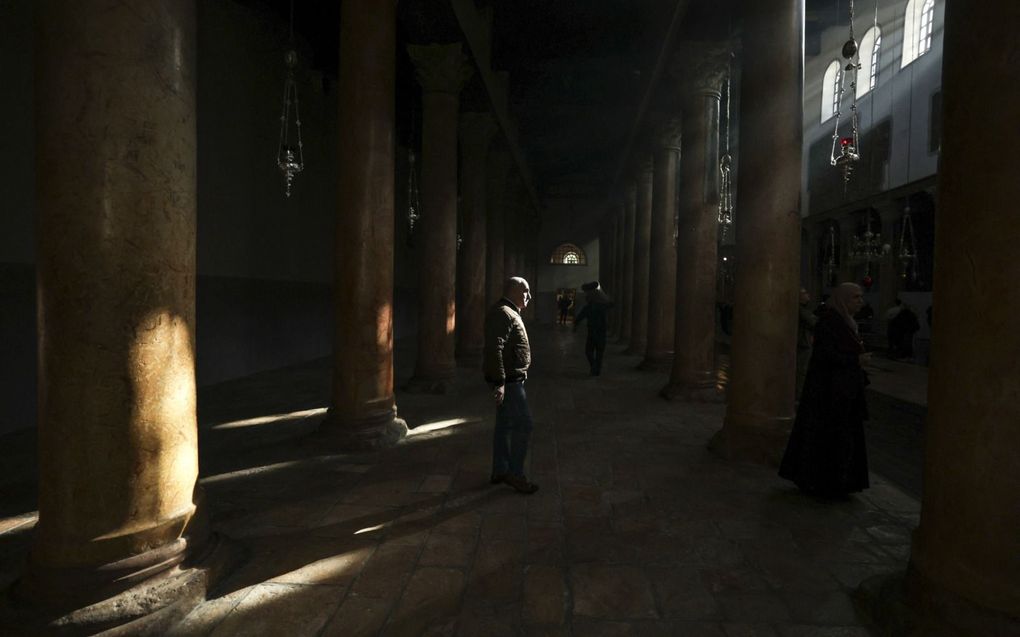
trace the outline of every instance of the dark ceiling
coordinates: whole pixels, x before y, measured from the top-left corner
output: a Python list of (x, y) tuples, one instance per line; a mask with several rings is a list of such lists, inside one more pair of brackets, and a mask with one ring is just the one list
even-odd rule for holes
[[(701, 39), (739, 32), (739, 0), (478, 0), (493, 11), (492, 67), (509, 73), (509, 113), (518, 124), (519, 140), (541, 196), (605, 196), (620, 167), (675, 13), (683, 18), (675, 37)], [(340, 4), (337, 0), (305, 0), (295, 3), (295, 29), (310, 45), (313, 58), (311, 65), (329, 75), (336, 76)], [(462, 37), (448, 0), (400, 0), (398, 7), (398, 44), (457, 41)], [(806, 52), (813, 53), (822, 29), (845, 17), (847, 0), (806, 0)], [(419, 100), (406, 55), (398, 55), (398, 127), (405, 140)], [(477, 79), (462, 95), (463, 110), (484, 109), (485, 93)], [(266, 6), (286, 22), (291, 0), (245, 0), (245, 4)]]

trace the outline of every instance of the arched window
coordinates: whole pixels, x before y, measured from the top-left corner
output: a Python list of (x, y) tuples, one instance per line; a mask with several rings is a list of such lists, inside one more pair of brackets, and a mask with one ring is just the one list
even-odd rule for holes
[(839, 94), (843, 71), (839, 60), (834, 60), (830, 64), (824, 74), (822, 88), (821, 111), (821, 121), (824, 122), (833, 116), (839, 109)]
[(882, 39), (880, 30), (877, 26), (868, 30), (861, 40), (860, 49), (860, 63), (861, 67), (858, 73), (856, 96), (860, 97), (877, 86), (879, 66), (879, 54)]
[(550, 263), (560, 265), (587, 265), (586, 255), (580, 247), (570, 243), (564, 243), (557, 247), (553, 252), (550, 258)]
[(935, 0), (909, 0), (907, 4), (904, 19), (903, 56), (902, 54), (901, 68), (906, 66), (928, 51), (931, 47), (934, 28), (934, 16)]

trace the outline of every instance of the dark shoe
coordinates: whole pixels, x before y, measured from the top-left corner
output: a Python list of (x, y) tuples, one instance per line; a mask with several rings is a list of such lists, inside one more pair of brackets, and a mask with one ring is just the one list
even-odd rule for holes
[(507, 474), (503, 480), (504, 482), (519, 492), (525, 494), (531, 494), (536, 492), (539, 487), (535, 484), (528, 481), (525, 477), (511, 474)]
[(490, 479), (490, 484), (496, 485), (501, 483), (505, 481), (507, 477), (508, 473), (492, 473)]

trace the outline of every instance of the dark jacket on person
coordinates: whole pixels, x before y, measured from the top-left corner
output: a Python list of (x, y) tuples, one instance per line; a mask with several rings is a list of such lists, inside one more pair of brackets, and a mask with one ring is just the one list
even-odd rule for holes
[(815, 327), (813, 348), (795, 421), (778, 475), (793, 481), (804, 490), (825, 495), (839, 495), (863, 490), (869, 486), (863, 423), (868, 417), (864, 388), (868, 383), (867, 375), (860, 365), (858, 356), (865, 351), (860, 338), (836, 311), (828, 310), (822, 314)]
[(607, 332), (607, 318), (608, 310), (614, 305), (609, 301), (607, 296), (605, 302), (599, 301), (589, 300), (575, 318), (575, 330), (584, 320), (588, 320), (588, 333), (590, 337), (597, 339), (605, 339)]
[(526, 330), (518, 308), (507, 298), (503, 298), (487, 312), (484, 329), (485, 337), (483, 360), (483, 371), (486, 381), (495, 385), (502, 385), (506, 382), (519, 381), (526, 379), (531, 360), (530, 346)]

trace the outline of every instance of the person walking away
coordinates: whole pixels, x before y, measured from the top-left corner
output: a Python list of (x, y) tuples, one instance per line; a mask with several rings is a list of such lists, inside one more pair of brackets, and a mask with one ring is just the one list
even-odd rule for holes
[(566, 325), (569, 310), (572, 303), (571, 299), (565, 293), (560, 295), (557, 301), (558, 310), (559, 310), (558, 324)]
[(812, 297), (804, 287), (800, 288), (799, 305), (796, 372), (796, 398), (799, 402), (801, 396), (809, 360), (811, 355), (814, 329), (818, 318), (808, 307)]
[(853, 315), (863, 306), (863, 291), (854, 283), (843, 283), (834, 290), (829, 301), (829, 308), (820, 318), (815, 327), (813, 348), (793, 428), (780, 466), (779, 475), (793, 482), (805, 492), (826, 497), (841, 497), (868, 488), (869, 481), (863, 422), (868, 418), (865, 391), (868, 380), (863, 367), (868, 363), (870, 355), (866, 354)]
[(576, 316), (573, 329), (575, 333), (583, 321), (588, 320), (585, 354), (590, 366), (590, 376), (600, 376), (604, 356), (607, 334), (607, 319), (608, 311), (613, 305), (610, 299), (601, 288), (598, 280), (582, 285), (582, 289), (586, 295), (586, 304)]
[(483, 374), (492, 389), (492, 395), (497, 407), (493, 443), (493, 463), (490, 482), (494, 484), (505, 483), (524, 494), (534, 493), (540, 488), (525, 477), (524, 468), (533, 424), (525, 390), (525, 383), (531, 360), (531, 352), (527, 332), (521, 315), (532, 298), (527, 280), (520, 277), (512, 277), (504, 284), (504, 296), (487, 312), (484, 329), (485, 337), (483, 360)]

